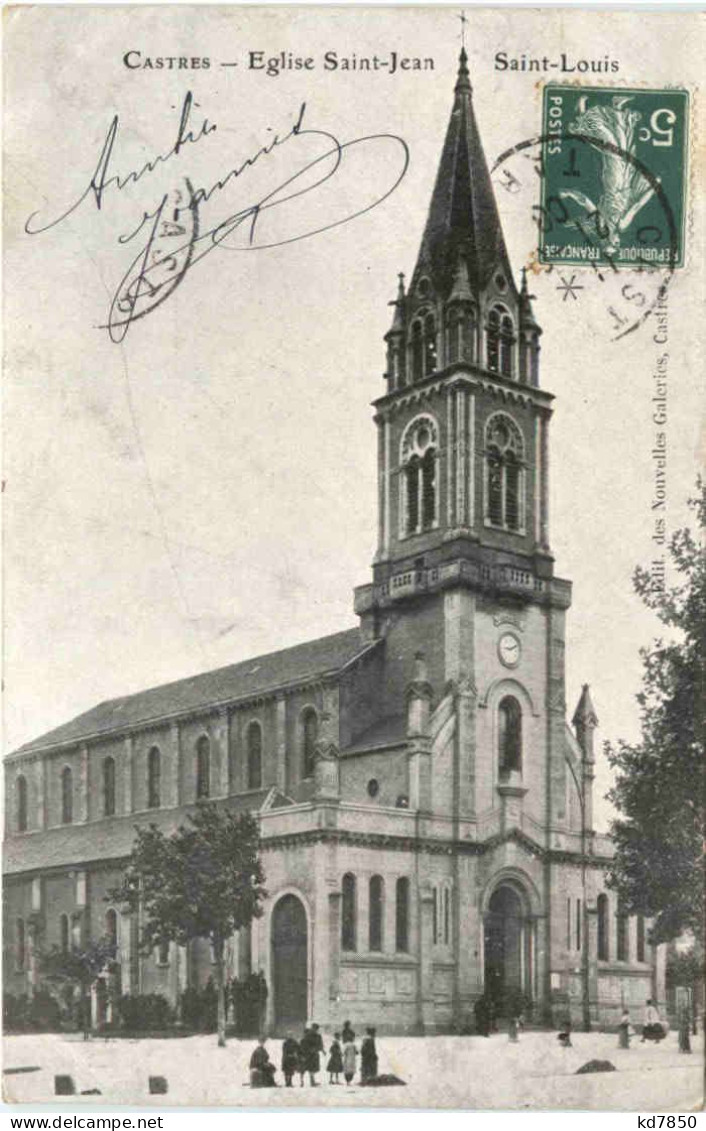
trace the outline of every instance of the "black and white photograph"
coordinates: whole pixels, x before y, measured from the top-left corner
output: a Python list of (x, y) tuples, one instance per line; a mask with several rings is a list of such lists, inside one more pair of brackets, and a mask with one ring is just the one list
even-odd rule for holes
[(89, 5), (15, 6), (4, 10), (4, 587), (3, 1098), (6, 1110), (206, 1108), (701, 1112), (704, 1074), (704, 693), (706, 605), (703, 370), (703, 13), (564, 8)]

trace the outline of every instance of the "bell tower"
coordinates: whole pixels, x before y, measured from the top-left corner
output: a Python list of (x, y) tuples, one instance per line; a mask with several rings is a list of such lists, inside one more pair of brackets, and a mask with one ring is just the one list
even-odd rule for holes
[(548, 517), (548, 429), (553, 397), (539, 385), (540, 327), (535, 318), (524, 268), (519, 287), (513, 278), (489, 173), (477, 127), (465, 48), (461, 53), (452, 109), (418, 256), (408, 286), (401, 274), (386, 343), (385, 393), (375, 403), (378, 438), (378, 544), (373, 566), (373, 584), (356, 590), (356, 610), (363, 615), (406, 596), (454, 584), (516, 590), (531, 598), (553, 574)]

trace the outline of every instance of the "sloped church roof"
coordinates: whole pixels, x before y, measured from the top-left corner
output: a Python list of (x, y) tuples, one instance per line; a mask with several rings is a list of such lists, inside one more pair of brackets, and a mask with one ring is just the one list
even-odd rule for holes
[(105, 701), (70, 721), (22, 746), (15, 754), (19, 755), (94, 738), (132, 726), (145, 724), (203, 708), (212, 707), (321, 677), (334, 674), (375, 646), (365, 640), (359, 628), (352, 629), (146, 690), (129, 696)]

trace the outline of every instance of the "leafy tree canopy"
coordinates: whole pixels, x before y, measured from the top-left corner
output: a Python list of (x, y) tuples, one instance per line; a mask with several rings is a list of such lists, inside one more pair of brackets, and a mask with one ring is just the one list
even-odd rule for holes
[(85, 991), (115, 958), (116, 948), (113, 940), (105, 937), (93, 942), (89, 942), (84, 946), (74, 946), (68, 950), (55, 946), (39, 955), (40, 968), (48, 980), (67, 981), (79, 985)]
[(194, 938), (209, 939), (213, 949), (215, 978), (219, 999), (219, 1044), (225, 1043), (225, 1023), (223, 1005), (223, 957), (225, 941), (262, 914), (261, 902), (266, 896), (263, 871), (259, 858), (259, 833), (257, 821), (249, 812), (236, 816), (209, 803), (201, 805), (184, 825), (167, 838), (155, 825), (136, 829), (137, 836), (122, 884), (108, 896), (134, 909), (141, 908), (141, 947), (145, 952), (173, 940), (182, 946)]
[[(654, 943), (670, 940), (690, 929), (698, 938), (703, 934), (704, 743), (706, 703), (704, 693), (706, 623), (706, 565), (702, 546), (690, 529), (680, 529), (669, 539), (668, 554), (679, 583), (670, 588), (659, 586), (649, 571), (638, 567), (634, 576), (635, 591), (670, 631), (670, 639), (657, 639), (640, 653), (643, 660), (643, 687), (637, 698), (640, 708), (641, 740), (634, 745), (621, 741), (606, 745), (607, 756), (617, 778), (608, 796), (620, 814), (611, 826), (616, 852), (608, 882), (617, 891), (626, 912), (638, 912), (655, 919), (649, 936)], [(702, 538), (706, 523), (706, 490), (699, 480), (697, 498), (690, 500)]]

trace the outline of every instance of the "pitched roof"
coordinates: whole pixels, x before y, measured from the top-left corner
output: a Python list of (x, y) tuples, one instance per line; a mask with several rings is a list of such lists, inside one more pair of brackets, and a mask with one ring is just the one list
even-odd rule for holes
[[(186, 809), (152, 810), (144, 813), (123, 815), (90, 823), (65, 825), (44, 830), (35, 834), (25, 834), (7, 837), (3, 846), (3, 872), (7, 875), (68, 865), (77, 866), (95, 861), (126, 859), (131, 853), (135, 839), (135, 826), (155, 825), (167, 836), (186, 823), (187, 813), (195, 811), (195, 805)], [(215, 801), (216, 806), (238, 813), (246, 811), (258, 812), (266, 808), (279, 808), (294, 804), (291, 800), (270, 787), (265, 789)]]
[(471, 287), (477, 291), (485, 286), (494, 267), (503, 265), (510, 279), (510, 267), (492, 186), (475, 117), (465, 48), (461, 53), (453, 107), (443, 148), (414, 276), (413, 283), (422, 271), (430, 271), (434, 282), (443, 296), (448, 296), (454, 280), (460, 254), (467, 263)]
[(344, 747), (340, 755), (345, 756), (370, 750), (402, 744), (407, 741), (407, 719), (405, 715), (395, 715), (377, 721), (358, 734), (348, 747)]
[(25, 754), (59, 745), (71, 744), (208, 707), (248, 698), (327, 674), (334, 674), (377, 644), (366, 642), (358, 627), (339, 633), (120, 698), (106, 701), (53, 730), (22, 746), (14, 755)]

